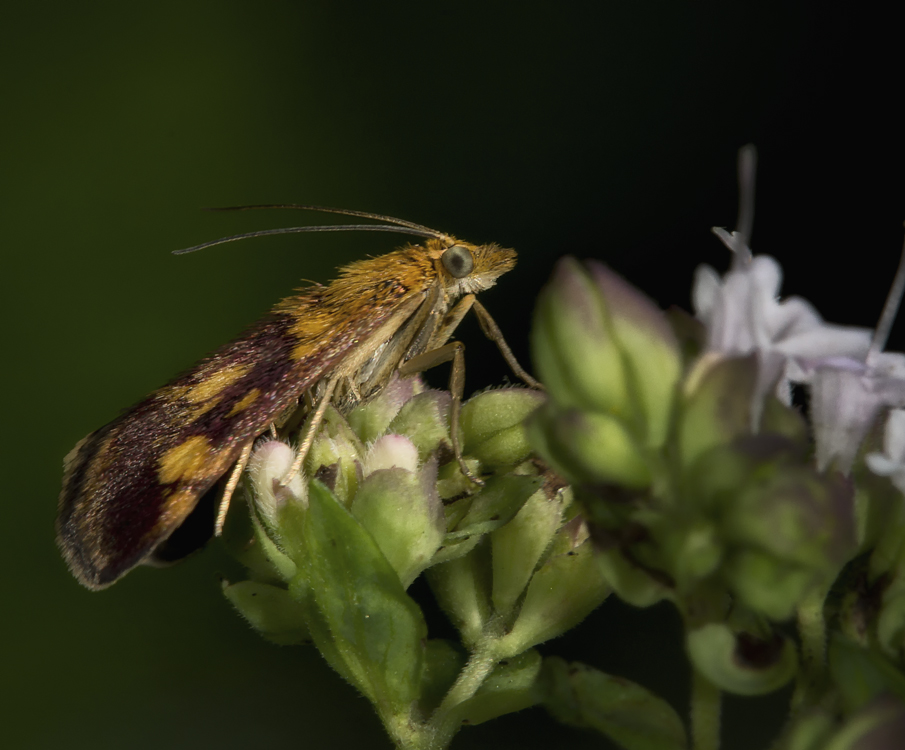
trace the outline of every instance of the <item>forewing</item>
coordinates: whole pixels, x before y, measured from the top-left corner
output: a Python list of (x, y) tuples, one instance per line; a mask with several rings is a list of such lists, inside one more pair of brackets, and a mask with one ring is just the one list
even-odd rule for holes
[(159, 390), (109, 424), (84, 438), (64, 460), (64, 480), (57, 522), (57, 540), (74, 575), (89, 588), (104, 588), (149, 556), (186, 518), (203, 494), (232, 466), (243, 446), (256, 437), (304, 391), (335, 366), (392, 315), (392, 307), (385, 306), (366, 319), (349, 321), (299, 358), (299, 314), (271, 316), (176, 380)]

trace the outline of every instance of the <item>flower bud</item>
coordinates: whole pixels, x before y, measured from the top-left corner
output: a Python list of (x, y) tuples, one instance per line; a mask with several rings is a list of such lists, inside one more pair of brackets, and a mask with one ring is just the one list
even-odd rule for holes
[[(406, 588), (427, 567), (443, 540), (446, 529), (443, 509), (436, 491), (436, 462), (432, 460), (418, 473), (396, 466), (374, 470), (363, 480), (351, 506), (352, 514), (371, 534)], [(367, 464), (376, 467), (392, 459), (388, 449), (393, 448), (400, 457), (400, 462), (417, 462), (417, 451), (410, 441), (401, 436), (391, 435), (380, 439), (369, 453)]]
[(533, 575), (517, 618), (510, 631), (498, 644), (499, 653), (510, 656), (520, 653), (530, 647), (560, 635), (580, 622), (608, 596), (610, 589), (598, 567), (583, 519), (576, 517), (558, 531), (549, 557)]
[(690, 658), (695, 668), (705, 677), (718, 687), (729, 692), (742, 695), (758, 695), (774, 691), (788, 682), (797, 672), (797, 656), (794, 644), (787, 638), (775, 632), (766, 638), (761, 638), (746, 632), (735, 633), (726, 623), (709, 623), (688, 631), (686, 643)]
[(527, 424), (529, 439), (539, 455), (570, 483), (615, 483), (629, 488), (638, 489), (648, 486), (651, 480), (650, 472), (638, 445), (623, 424), (613, 416), (599, 412), (583, 412), (576, 410), (557, 411), (554, 405), (548, 402), (529, 417)]
[(307, 477), (322, 481), (325, 485), (344, 506), (348, 507), (357, 490), (361, 472), (363, 445), (344, 418), (331, 406), (326, 411), (322, 423), (306, 457), (305, 466)]
[(451, 446), (449, 427), (449, 413), (451, 398), (448, 392), (428, 390), (416, 395), (406, 402), (387, 427), (387, 432), (404, 435), (414, 444), (418, 451), (419, 459), (423, 462), (442, 445)]
[(682, 406), (679, 428), (678, 439), (682, 464), (686, 467), (692, 466), (695, 460), (709, 449), (731, 442), (734, 438), (750, 433), (751, 423), (751, 401), (757, 378), (757, 361), (754, 355), (746, 357), (727, 357), (711, 352), (699, 359), (686, 378), (682, 396)]
[(495, 610), (500, 613), (508, 613), (521, 595), (529, 581), (541, 557), (550, 544), (561, 522), (563, 503), (559, 495), (550, 498), (543, 489), (535, 493), (527, 500), (518, 513), (510, 522), (492, 533), (493, 588), (492, 597)]
[(550, 397), (559, 408), (587, 409), (624, 416), (631, 412), (627, 379), (623, 356), (618, 347), (606, 307), (597, 287), (576, 259), (567, 257), (558, 263), (550, 281), (538, 298), (532, 332), (533, 358), (541, 381), (545, 383)]
[(524, 425), (525, 418), (545, 401), (545, 395), (539, 391), (522, 388), (505, 388), (481, 393), (467, 401), (461, 409), (460, 420), (464, 438), (463, 452), (475, 457), (486, 467), (501, 467), (517, 465), (527, 458), (531, 451)]
[(626, 361), (629, 385), (643, 416), (647, 446), (658, 447), (665, 442), (670, 426), (677, 385), (681, 372), (681, 359), (678, 342), (666, 317), (649, 298), (601, 263), (590, 260), (588, 268), (603, 297), (615, 337)]
[(425, 388), (417, 376), (402, 378), (395, 372), (387, 384), (374, 398), (367, 400), (350, 410), (346, 417), (351, 428), (364, 444), (372, 442), (385, 433), (391, 422), (407, 402)]

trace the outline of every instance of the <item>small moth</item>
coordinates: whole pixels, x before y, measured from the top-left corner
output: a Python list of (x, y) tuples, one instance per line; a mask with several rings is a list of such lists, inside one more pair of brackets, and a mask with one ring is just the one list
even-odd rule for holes
[[(493, 244), (475, 245), (411, 222), (370, 213), (294, 205), (284, 207), (317, 210), (377, 220), (383, 224), (293, 227), (232, 236), (176, 252), (182, 253), (246, 237), (295, 232), (358, 230), (399, 232), (422, 238), (389, 254), (345, 265), (333, 283), (306, 287), (276, 304), (270, 313), (240, 336), (79, 442), (64, 459), (64, 476), (56, 526), (58, 544), (74, 576), (89, 589), (108, 587), (138, 564), (163, 564), (186, 554), (179, 534), (202, 497), (222, 488), (214, 531), (220, 532), (228, 503), (257, 437), (306, 404), (310, 413), (296, 463), (283, 482), (299, 470), (329, 403), (343, 410), (378, 393), (396, 371), (404, 377), (445, 361), (452, 361), (450, 421), (454, 453), (468, 476), (458, 443), (458, 414), (463, 392), (464, 346), (450, 338), (467, 311), (474, 310), (486, 335), (496, 343), (515, 374), (534, 387), (538, 384), (517, 364), (493, 319), (474, 297), (515, 266), (516, 252)], [(209, 519), (203, 537), (212, 532)]]

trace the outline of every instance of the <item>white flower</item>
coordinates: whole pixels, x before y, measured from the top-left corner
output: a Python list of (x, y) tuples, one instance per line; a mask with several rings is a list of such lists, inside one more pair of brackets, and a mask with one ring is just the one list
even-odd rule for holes
[(897, 353), (877, 353), (866, 362), (847, 358), (829, 358), (813, 363), (804, 363), (803, 374), (811, 389), (811, 413), (814, 426), (817, 466), (822, 471), (833, 462), (840, 471), (848, 473), (863, 439), (881, 411), (889, 407), (905, 406), (905, 355)]
[(892, 409), (886, 423), (884, 437), (884, 453), (872, 453), (867, 455), (865, 460), (869, 468), (875, 473), (881, 476), (889, 476), (892, 482), (901, 492), (905, 493), (905, 409)]
[(782, 276), (780, 265), (770, 256), (753, 256), (741, 233), (714, 228), (714, 232), (735, 255), (733, 268), (721, 279), (710, 266), (700, 266), (696, 272), (693, 290), (693, 302), (698, 317), (705, 325), (707, 333), (707, 349), (731, 356), (744, 356), (755, 352), (758, 360), (758, 377), (752, 404), (752, 428), (757, 428), (766, 395), (779, 384), (781, 397), (787, 391), (786, 379), (799, 380), (801, 370), (797, 360), (812, 360), (838, 356), (864, 359), (870, 346), (871, 334), (870, 330), (826, 324), (807, 300), (795, 297), (780, 301), (778, 297)]

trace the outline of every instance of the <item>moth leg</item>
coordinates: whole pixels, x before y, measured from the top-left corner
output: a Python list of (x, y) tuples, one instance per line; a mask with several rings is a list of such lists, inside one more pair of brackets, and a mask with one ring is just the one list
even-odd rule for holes
[(238, 484), (240, 477), (246, 466), (252, 451), (253, 440), (244, 446), (235, 464), (223, 491), (218, 509), (214, 530), (214, 536), (218, 537), (221, 536), (232, 496)]
[(326, 382), (316, 408), (312, 414), (296, 456), (290, 469), (280, 482), (281, 486), (285, 487), (300, 470), (319, 428), (331, 399), (339, 378), (332, 378)]
[(455, 330), (464, 318), (473, 305), (478, 304), (474, 294), (468, 294), (461, 298), (455, 305), (446, 315), (442, 323), (442, 327), (437, 330), (431, 338), (429, 349), (437, 349), (443, 346), (450, 338)]
[(495, 343), (503, 357), (516, 376), (531, 387), (540, 390), (545, 390), (543, 385), (523, 369), (515, 358), (504, 338), (500, 329), (484, 306), (475, 299), (472, 304), (482, 330), (487, 338)]
[(454, 341), (412, 358), (399, 367), (400, 375), (405, 376), (417, 373), (449, 361), (452, 363), (449, 387), (452, 398), (450, 410), (450, 430), (453, 449), (461, 471), (474, 484), (481, 486), (485, 483), (473, 474), (463, 459), (459, 438), (459, 420), (461, 403), (464, 391), (464, 344), (458, 341)]

